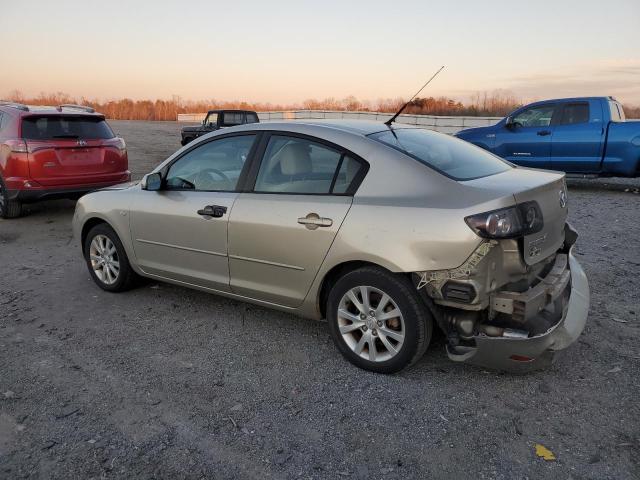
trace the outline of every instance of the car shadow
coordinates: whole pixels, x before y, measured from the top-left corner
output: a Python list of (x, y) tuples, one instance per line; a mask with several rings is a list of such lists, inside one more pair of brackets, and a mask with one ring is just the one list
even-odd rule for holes
[(62, 200), (55, 200), (32, 203), (23, 205), (22, 216), (18, 220), (25, 218), (36, 218), (47, 217), (53, 220), (67, 216), (72, 216), (74, 212), (76, 201), (64, 199)]

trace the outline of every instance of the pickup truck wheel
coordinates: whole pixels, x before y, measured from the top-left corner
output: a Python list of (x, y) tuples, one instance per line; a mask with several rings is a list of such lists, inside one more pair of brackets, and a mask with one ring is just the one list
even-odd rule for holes
[(93, 227), (86, 236), (84, 244), (84, 255), (91, 277), (98, 286), (104, 290), (111, 292), (119, 292), (128, 290), (133, 287), (138, 276), (130, 266), (126, 252), (116, 232), (106, 223), (102, 223)]
[(407, 278), (376, 267), (364, 267), (346, 274), (337, 281), (330, 291), (327, 304), (327, 316), (330, 332), (339, 351), (351, 362), (360, 368), (381, 373), (395, 373), (419, 360), (427, 349), (432, 335), (433, 325), (432, 315), (420, 298), (415, 288)]
[(20, 216), (22, 212), (22, 204), (17, 201), (9, 199), (7, 190), (1, 178), (0, 179), (0, 217), (5, 219), (16, 218)]

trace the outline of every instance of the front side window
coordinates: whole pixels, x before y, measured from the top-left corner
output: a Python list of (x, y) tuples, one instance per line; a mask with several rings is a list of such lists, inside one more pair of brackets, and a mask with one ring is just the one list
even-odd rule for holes
[(513, 123), (519, 127), (545, 127), (550, 126), (555, 109), (555, 105), (543, 105), (526, 109), (516, 114), (513, 118)]
[(33, 116), (25, 117), (22, 121), (22, 137), (26, 139), (33, 140), (72, 139), (110, 139), (116, 137), (104, 119), (97, 117), (88, 117), (55, 115), (57, 116)]
[(208, 114), (206, 118), (204, 123), (207, 125), (216, 126), (217, 124), (218, 118), (218, 114), (217, 112), (213, 112)]
[(564, 105), (562, 116), (559, 122), (559, 125), (567, 125), (585, 123), (589, 123), (589, 104), (586, 102), (582, 102), (580, 103), (572, 103)]
[(252, 112), (247, 112), (246, 115), (246, 123), (258, 123), (259, 121), (257, 114)]
[(362, 167), (361, 163), (328, 146), (303, 138), (274, 135), (269, 140), (258, 174), (254, 190), (258, 192), (312, 194), (343, 194), (347, 192), (357, 173)]
[(255, 139), (255, 134), (223, 138), (208, 142), (198, 146), (188, 152), (174, 163), (170, 167), (165, 180), (166, 190), (224, 191), (235, 191), (241, 173)]
[(243, 124), (243, 120), (244, 112), (223, 112), (222, 123), (223, 126), (233, 126)]
[(369, 135), (369, 137), (393, 148), (411, 157), (445, 175), (456, 180), (469, 180), (496, 174), (512, 168), (509, 164), (498, 157), (482, 149), (464, 141), (428, 130), (420, 129), (403, 129), (392, 129)]

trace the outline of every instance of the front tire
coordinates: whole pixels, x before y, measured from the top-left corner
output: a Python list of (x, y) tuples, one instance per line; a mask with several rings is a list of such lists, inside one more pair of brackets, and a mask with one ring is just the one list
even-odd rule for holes
[(10, 219), (19, 217), (22, 213), (22, 205), (19, 201), (9, 199), (8, 192), (2, 179), (0, 177), (0, 218)]
[(93, 280), (101, 289), (111, 292), (119, 292), (128, 290), (134, 286), (137, 275), (131, 267), (125, 250), (116, 232), (105, 222), (92, 227), (85, 239), (84, 246), (84, 254), (88, 269)]
[(419, 360), (424, 354), (431, 339), (433, 328), (433, 317), (418, 295), (417, 291), (408, 278), (387, 271), (377, 267), (365, 267), (347, 273), (336, 282), (329, 294), (327, 304), (327, 316), (330, 332), (338, 349), (353, 364), (361, 368), (380, 373), (395, 373)]

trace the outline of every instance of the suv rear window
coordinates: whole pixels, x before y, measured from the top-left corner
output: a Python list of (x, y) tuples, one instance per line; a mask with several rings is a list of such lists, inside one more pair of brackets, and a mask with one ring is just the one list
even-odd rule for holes
[(90, 117), (55, 115), (57, 116), (33, 116), (25, 117), (22, 122), (22, 137), (26, 139), (37, 140), (46, 140), (70, 138), (93, 139), (109, 139), (114, 138), (114, 134), (108, 125), (103, 119)]
[(446, 135), (423, 129), (389, 129), (389, 130), (369, 135), (369, 137), (389, 146), (415, 159), (448, 177), (461, 181), (484, 177), (496, 174), (512, 168), (509, 164), (498, 157), (480, 148), (461, 140)]

